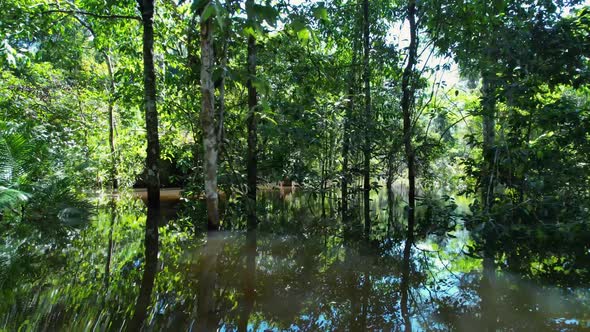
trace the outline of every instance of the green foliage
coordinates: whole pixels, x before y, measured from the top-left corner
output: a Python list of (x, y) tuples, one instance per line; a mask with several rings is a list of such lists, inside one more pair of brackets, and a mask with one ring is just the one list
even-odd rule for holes
[[(262, 230), (297, 234), (301, 239), (323, 233), (322, 227), (340, 231), (344, 228), (337, 214), (344, 198), (350, 203), (350, 218), (359, 225), (362, 189), (363, 152), (365, 139), (373, 157), (369, 162), (372, 187), (373, 240), (402, 237), (405, 232), (403, 208), (408, 204), (404, 178), (407, 171), (400, 101), (402, 94), (402, 69), (407, 60), (406, 1), (370, 1), (369, 58), (372, 111), (369, 122), (364, 115), (362, 16), (357, 1), (261, 1), (210, 1), (156, 1), (154, 52), (161, 151), (161, 184), (185, 189), (180, 216), (165, 231), (197, 229), (204, 224), (205, 206), (197, 199), (203, 192), (203, 165), (200, 86), (199, 22), (210, 18), (214, 23), (216, 105), (225, 104), (223, 119), (216, 119), (221, 140), (218, 178), (223, 197), (223, 227), (243, 230), (248, 106), (246, 83), (249, 79), (258, 92), (258, 172), (260, 185), (295, 183), (310, 196), (290, 200), (286, 211), (262, 199), (259, 208)], [(574, 8), (580, 1), (428, 1), (418, 1), (420, 57), (409, 82), (412, 93), (409, 141), (416, 159), (419, 198), (417, 238), (423, 240), (434, 234), (440, 239), (463, 225), (473, 234), (469, 255), (479, 256), (490, 247), (501, 268), (535, 278), (549, 278), (570, 285), (588, 276), (587, 245), (562, 245), (566, 242), (587, 243), (590, 196), (590, 103), (589, 90), (590, 10), (586, 7)], [(42, 248), (84, 244), (85, 226), (93, 216), (88, 197), (110, 188), (114, 176), (123, 190), (144, 185), (146, 141), (143, 95), (141, 31), (136, 2), (81, 0), (62, 2), (11, 0), (0, 3), (0, 206), (3, 257), (9, 257), (9, 273), (21, 272), (19, 264), (30, 256), (35, 263), (43, 258)], [(116, 267), (137, 282), (138, 243), (140, 211), (135, 219), (129, 217), (113, 228), (116, 241), (130, 243)], [(79, 283), (49, 299), (60, 302), (59, 295), (75, 293), (71, 303), (89, 301), (101, 288), (90, 280), (102, 272), (90, 252), (78, 251), (81, 260), (66, 269), (71, 273), (79, 262), (92, 265)], [(494, 117), (491, 167), (487, 163), (482, 128), (484, 115)], [(247, 67), (247, 41), (252, 36), (257, 43), (257, 77), (249, 77)], [(177, 241), (189, 240), (172, 234), (163, 241), (172, 248), (167, 254), (180, 261)], [(177, 269), (165, 287), (178, 291), (183, 270)], [(99, 235), (93, 234), (92, 248), (99, 248), (108, 230), (98, 225)], [(455, 200), (471, 200), (470, 211), (459, 216)], [(347, 180), (350, 197), (339, 197), (342, 180)], [(482, 192), (491, 191), (491, 206), (483, 206)], [(136, 295), (128, 284), (120, 283), (122, 293)], [(474, 265), (460, 260), (458, 269), (465, 272)], [(486, 114), (485, 101), (492, 101), (494, 114)], [(391, 193), (386, 202), (378, 193), (382, 187)], [(480, 78), (492, 87), (478, 92)], [(63, 262), (56, 248), (49, 259)], [(124, 317), (130, 304), (116, 311)], [(65, 275), (57, 274), (50, 282), (57, 283)], [(493, 178), (489, 189), (484, 174)], [(238, 249), (227, 248), (229, 258)], [(109, 222), (104, 214), (97, 217), (102, 222)], [(276, 214), (280, 225), (270, 223)], [(190, 298), (181, 293), (179, 303)], [(45, 273), (32, 267), (36, 276)]]

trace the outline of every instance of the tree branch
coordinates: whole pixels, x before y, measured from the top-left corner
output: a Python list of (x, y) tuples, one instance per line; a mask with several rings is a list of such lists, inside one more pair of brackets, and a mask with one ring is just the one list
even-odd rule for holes
[(140, 16), (126, 15), (106, 15), (93, 13), (79, 10), (72, 10), (52, 9), (54, 10), (49, 10), (41, 12), (41, 14), (56, 13), (62, 13), (74, 15), (82, 15), (89, 16), (102, 19), (128, 19), (140, 21), (142, 20)]

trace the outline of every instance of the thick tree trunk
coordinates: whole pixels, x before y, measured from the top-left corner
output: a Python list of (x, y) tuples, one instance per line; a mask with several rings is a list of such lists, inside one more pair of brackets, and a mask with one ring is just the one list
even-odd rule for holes
[(370, 174), (371, 146), (372, 116), (371, 111), (371, 104), (370, 81), (371, 76), (370, 65), (370, 39), (369, 6), (369, 0), (363, 0), (363, 13), (364, 23), (363, 28), (364, 60), (364, 83), (365, 105), (364, 119), (365, 123), (365, 132), (363, 152), (364, 156), (364, 172), (363, 187), (364, 193), (363, 198), (365, 230), (365, 234), (368, 238), (370, 235), (371, 224), (370, 215), (370, 189), (371, 191)]
[(416, 17), (416, 5), (415, 0), (410, 0), (408, 4), (407, 11), (410, 28), (410, 43), (409, 48), (408, 61), (402, 76), (402, 97), (401, 104), (403, 115), (403, 122), (404, 144), (408, 170), (408, 219), (407, 240), (411, 243), (413, 243), (415, 219), (415, 207), (416, 185), (415, 183), (416, 175), (415, 154), (412, 142), (412, 108), (414, 101), (414, 88), (412, 80), (414, 69), (417, 59), (417, 49), (418, 47)]
[[(256, 69), (257, 55), (256, 40), (251, 34), (248, 38), (247, 61), (248, 79), (247, 84), (249, 113), (247, 123), (247, 129), (248, 133), (247, 140), (248, 144), (247, 159), (247, 183), (248, 187), (247, 202), (247, 226), (249, 230), (255, 229), (257, 224), (256, 207), (257, 165), (257, 118), (256, 114), (258, 101), (257, 91), (253, 84), (253, 80), (256, 76)], [(254, 0), (247, 0), (246, 5), (248, 17), (248, 21), (252, 22), (253, 18), (253, 10)]]
[(216, 128), (215, 125), (215, 103), (213, 75), (214, 63), (212, 17), (206, 20), (202, 20), (200, 25), (201, 31), (201, 79), (202, 106), (201, 115), (201, 122), (203, 134), (204, 156), (204, 180), (208, 219), (208, 230), (219, 230), (219, 224), (218, 198), (217, 185), (217, 161), (218, 157)]

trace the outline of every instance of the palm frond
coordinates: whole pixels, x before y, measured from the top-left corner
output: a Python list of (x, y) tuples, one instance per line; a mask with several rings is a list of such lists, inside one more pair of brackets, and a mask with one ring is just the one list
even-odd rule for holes
[(25, 137), (19, 134), (12, 134), (10, 135), (0, 134), (0, 183), (10, 186), (12, 186), (18, 177), (25, 173), (34, 147), (32, 143), (28, 141)]
[(9, 187), (0, 186), (0, 212), (6, 208), (10, 208), (20, 203), (26, 202), (30, 197), (28, 193), (15, 189), (7, 188)]

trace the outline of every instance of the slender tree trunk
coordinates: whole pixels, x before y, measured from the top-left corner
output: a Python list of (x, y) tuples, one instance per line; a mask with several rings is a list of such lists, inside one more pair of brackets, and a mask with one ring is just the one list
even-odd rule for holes
[[(225, 83), (226, 79), (227, 59), (228, 58), (227, 51), (227, 39), (230, 37), (226, 35), (224, 38), (221, 54), (221, 60), (220, 65), (223, 72), (221, 76), (218, 89), (219, 93), (217, 133), (218, 150), (221, 154), (224, 137), (224, 119), (226, 106), (225, 101)], [(229, 27), (227, 26), (224, 28), (229, 29)]]
[(364, 58), (364, 82), (365, 104), (365, 112), (364, 116), (365, 126), (364, 149), (363, 147), (364, 161), (364, 176), (363, 183), (364, 195), (364, 208), (365, 236), (370, 237), (371, 222), (370, 217), (370, 189), (371, 191), (370, 174), (371, 148), (371, 137), (372, 125), (370, 80), (371, 76), (370, 63), (370, 33), (369, 0), (363, 0), (363, 12), (364, 24), (363, 28)]
[(356, 43), (353, 42), (352, 58), (351, 65), (348, 97), (349, 99), (345, 115), (343, 133), (343, 138), (342, 155), (343, 159), (342, 166), (341, 184), (342, 216), (344, 222), (348, 223), (347, 216), (348, 218), (348, 187), (350, 175), (349, 172), (349, 161), (351, 138), (350, 128), (355, 105), (356, 77), (355, 73), (357, 58), (356, 47)]
[(109, 125), (109, 145), (111, 157), (111, 163), (110, 174), (112, 186), (112, 190), (118, 190), (117, 160), (115, 144), (115, 125), (114, 118), (115, 96), (116, 91), (113, 66), (111, 58), (108, 51), (104, 53), (107, 64), (108, 71), (109, 75), (109, 103), (108, 107)]
[(145, 248), (145, 256), (144, 273), (133, 317), (128, 328), (129, 331), (136, 331), (140, 329), (145, 318), (150, 301), (154, 283), (157, 266), (158, 243), (159, 239), (158, 229), (160, 210), (160, 195), (159, 166), (160, 150), (158, 132), (158, 116), (156, 106), (156, 85), (153, 52), (154, 33), (153, 28), (154, 0), (138, 0), (139, 8), (142, 14), (143, 32), (144, 89), (144, 99), (146, 119), (147, 143), (147, 175), (146, 180), (148, 195), (148, 212), (147, 216), (144, 242)]
[[(490, 210), (493, 204), (494, 190), (495, 142), (495, 116), (496, 110), (495, 103), (495, 90), (490, 73), (482, 73), (482, 99), (481, 99), (483, 115), (482, 124), (483, 146), (483, 161), (481, 185), (481, 191), (482, 209), (485, 216), (489, 216)], [(496, 239), (494, 227), (492, 222), (489, 218), (484, 226), (484, 236), (485, 240), (483, 252), (483, 270), (481, 295), (482, 317), (484, 328), (489, 331), (494, 331), (496, 317), (494, 296), (492, 292), (495, 281), (495, 243)]]
[(321, 199), (321, 216), (323, 220), (326, 217), (325, 204), (327, 185), (327, 163), (329, 159), (328, 150), (328, 146), (329, 144), (328, 139), (326, 134), (327, 130), (326, 126), (326, 122), (324, 120), (323, 131), (322, 129), (323, 135), (323, 150), (320, 161), (321, 169), (320, 195)]
[[(223, 151), (224, 135), (224, 120), (226, 108), (225, 97), (225, 86), (227, 73), (228, 53), (228, 43), (230, 42), (231, 20), (228, 19), (224, 24), (220, 60), (220, 65), (222, 72), (218, 88), (219, 92), (218, 120), (217, 125), (217, 138), (219, 155), (218, 158), (221, 159), (221, 155)], [(233, 13), (231, 6), (231, 0), (226, 0), (225, 5), (226, 9), (230, 15)]]
[(148, 205), (159, 210), (160, 202), (160, 187), (159, 170), (160, 148), (158, 133), (158, 115), (156, 107), (156, 83), (154, 63), (153, 45), (154, 41), (153, 19), (154, 9), (154, 0), (138, 0), (140, 9), (142, 13), (143, 33), (143, 51), (144, 73), (144, 97), (147, 140), (147, 151), (146, 166), (147, 170), (146, 181), (148, 196)]
[(393, 185), (393, 155), (388, 157), (387, 174), (386, 184), (387, 196), (388, 218), (387, 233), (389, 237), (394, 221), (394, 195), (392, 187)]
[(404, 143), (408, 169), (408, 221), (407, 238), (410, 243), (413, 243), (415, 218), (415, 205), (416, 187), (415, 183), (416, 175), (415, 154), (412, 142), (412, 108), (414, 101), (414, 85), (412, 81), (414, 69), (417, 59), (417, 50), (418, 46), (416, 18), (416, 5), (415, 0), (410, 0), (408, 4), (407, 11), (410, 28), (410, 43), (409, 48), (408, 61), (403, 73), (402, 80), (402, 97), (401, 104), (403, 115), (403, 121)]
[[(247, 123), (247, 129), (248, 133), (247, 140), (248, 144), (247, 159), (247, 183), (248, 187), (247, 202), (247, 226), (249, 230), (256, 228), (257, 222), (256, 209), (257, 163), (257, 118), (256, 114), (258, 101), (257, 91), (253, 84), (253, 80), (256, 76), (257, 51), (255, 38), (250, 34), (248, 38), (247, 60), (248, 80), (247, 79), (248, 101), (249, 113)], [(254, 0), (247, 0), (246, 4), (248, 19), (249, 22), (253, 22), (253, 12)]]
[(482, 201), (482, 209), (487, 213), (491, 207), (493, 200), (493, 189), (494, 185), (493, 176), (494, 162), (495, 126), (495, 90), (489, 73), (484, 73), (482, 81), (482, 96), (481, 100), (483, 117), (482, 122), (483, 148), (483, 154), (484, 164), (482, 168), (482, 187), (481, 191)]
[[(208, 230), (219, 230), (219, 224), (218, 198), (217, 185), (217, 161), (218, 157), (216, 129), (215, 124), (215, 102), (213, 76), (214, 62), (212, 18), (205, 20), (201, 20), (200, 26), (201, 32), (201, 78), (202, 107), (201, 114), (201, 123), (203, 131), (204, 159), (204, 178), (205, 190), (208, 218)], [(204, 6), (211, 5), (210, 1)]]

